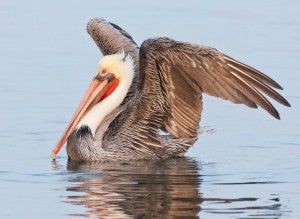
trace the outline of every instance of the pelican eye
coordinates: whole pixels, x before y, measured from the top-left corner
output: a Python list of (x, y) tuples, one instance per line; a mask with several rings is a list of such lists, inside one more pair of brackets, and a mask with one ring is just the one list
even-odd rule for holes
[(106, 73), (107, 75), (107, 70), (105, 69), (103, 69), (101, 73), (105, 75)]

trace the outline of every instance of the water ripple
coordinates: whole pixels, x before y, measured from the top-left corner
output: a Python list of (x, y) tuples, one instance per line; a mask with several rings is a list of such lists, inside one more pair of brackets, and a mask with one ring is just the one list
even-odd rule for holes
[[(281, 216), (287, 212), (285, 207), (281, 204), (278, 196), (270, 194), (270, 197), (241, 197), (235, 198), (225, 197), (203, 197), (201, 190), (203, 181), (203, 177), (215, 177), (230, 176), (233, 174), (211, 174), (201, 175), (201, 165), (195, 160), (188, 158), (182, 158), (178, 159), (172, 159), (155, 163), (139, 163), (122, 165), (114, 164), (84, 163), (69, 161), (67, 165), (69, 176), (62, 179), (68, 183), (64, 190), (68, 192), (68, 195), (61, 197), (62, 202), (73, 205), (80, 205), (88, 209), (84, 212), (73, 212), (67, 215), (74, 216), (104, 218), (198, 218), (202, 214), (228, 215), (229, 214), (238, 215), (239, 218), (272, 218)], [(254, 181), (223, 183), (210, 182), (204, 181), (210, 185), (242, 185), (265, 184), (275, 184), (283, 182), (271, 181)]]

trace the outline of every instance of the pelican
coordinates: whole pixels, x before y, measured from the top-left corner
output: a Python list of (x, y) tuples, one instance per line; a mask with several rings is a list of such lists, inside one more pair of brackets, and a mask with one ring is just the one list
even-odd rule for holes
[(69, 159), (81, 161), (113, 161), (120, 162), (164, 159), (183, 155), (197, 139), (200, 119), (203, 106), (202, 99), (203, 93), (253, 108), (261, 107), (277, 119), (281, 119), (279, 114), (263, 93), (285, 106), (290, 106), (287, 100), (273, 89), (283, 89), (279, 84), (265, 74), (224, 54), (213, 48), (201, 45), (176, 41), (165, 37), (154, 38), (145, 40), (139, 48), (130, 35), (120, 27), (103, 19), (92, 19), (87, 26), (87, 31), (100, 49), (104, 56), (99, 62), (97, 71), (74, 115), (52, 153), (54, 159), (67, 140), (67, 152)]

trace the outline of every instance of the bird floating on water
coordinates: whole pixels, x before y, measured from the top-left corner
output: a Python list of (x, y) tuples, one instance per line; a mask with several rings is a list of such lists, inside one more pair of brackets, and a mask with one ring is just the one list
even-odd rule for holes
[[(54, 159), (67, 140), (67, 153), (70, 159), (82, 161), (123, 161), (156, 160), (179, 156), (185, 153), (192, 144), (197, 140), (202, 108), (202, 94), (204, 93), (253, 108), (261, 107), (276, 118), (280, 119), (279, 113), (262, 93), (266, 94), (278, 102), (286, 106), (290, 106), (287, 100), (272, 88), (283, 89), (280, 85), (265, 74), (214, 49), (206, 46), (176, 41), (165, 37), (154, 38), (145, 40), (139, 48), (130, 35), (118, 26), (103, 19), (92, 19), (87, 26), (87, 30), (105, 57), (100, 60), (97, 72), (76, 111), (53, 152), (52, 156)], [(162, 131), (168, 133), (162, 135)]]

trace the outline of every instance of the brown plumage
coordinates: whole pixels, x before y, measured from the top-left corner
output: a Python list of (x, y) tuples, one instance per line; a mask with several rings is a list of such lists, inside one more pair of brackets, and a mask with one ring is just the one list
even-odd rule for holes
[[(120, 106), (107, 115), (104, 120), (99, 126), (94, 137), (90, 134), (88, 128), (83, 132), (74, 131), (69, 139), (67, 149), (70, 159), (79, 160), (117, 161), (143, 160), (147, 159), (154, 160), (177, 156), (182, 154), (196, 141), (202, 109), (202, 93), (228, 100), (234, 103), (241, 103), (253, 108), (260, 106), (279, 120), (279, 114), (263, 93), (285, 106), (290, 106), (286, 99), (276, 92), (273, 88), (282, 89), (280, 85), (268, 76), (249, 66), (235, 60), (210, 47), (176, 41), (168, 38), (157, 38), (145, 40), (139, 49), (129, 34), (116, 25), (101, 19), (93, 19), (88, 23), (87, 30), (104, 55), (114, 54), (123, 51), (131, 56), (135, 64), (135, 76), (127, 95)], [(166, 131), (169, 135), (161, 135), (160, 130)]]

